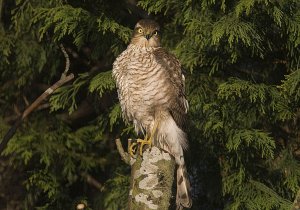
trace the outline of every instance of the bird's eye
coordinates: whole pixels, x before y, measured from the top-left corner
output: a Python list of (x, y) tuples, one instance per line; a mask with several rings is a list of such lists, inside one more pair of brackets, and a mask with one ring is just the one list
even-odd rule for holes
[(142, 28), (138, 29), (138, 33), (142, 33), (144, 31), (141, 29)]
[(152, 34), (157, 35), (158, 35), (158, 31), (156, 31)]

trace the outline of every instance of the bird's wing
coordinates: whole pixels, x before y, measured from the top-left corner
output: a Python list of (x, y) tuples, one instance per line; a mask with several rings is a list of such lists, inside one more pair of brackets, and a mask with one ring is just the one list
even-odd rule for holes
[(125, 50), (117, 57), (113, 64), (112, 75), (116, 82), (117, 89), (118, 95), (119, 100), (122, 111), (122, 115), (125, 122), (126, 123), (127, 123), (132, 120), (129, 116), (128, 111), (126, 108), (125, 103), (126, 105), (126, 100), (124, 96), (126, 94), (123, 86), (126, 85), (126, 77), (127, 61), (126, 63), (128, 56), (128, 50)]
[(172, 85), (172, 90), (169, 90), (171, 94), (175, 95), (169, 103), (169, 110), (177, 125), (181, 128), (183, 128), (186, 122), (186, 116), (188, 109), (188, 103), (186, 99), (185, 92), (185, 81), (183, 73), (182, 75), (181, 65), (178, 59), (172, 54), (168, 52), (162, 48), (159, 48), (153, 52), (157, 61), (168, 73), (169, 78), (168, 78), (171, 82), (173, 86)]

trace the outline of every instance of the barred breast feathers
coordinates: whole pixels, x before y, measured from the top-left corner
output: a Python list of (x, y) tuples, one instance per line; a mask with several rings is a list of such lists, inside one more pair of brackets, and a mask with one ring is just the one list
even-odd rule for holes
[(155, 48), (153, 47), (138, 47), (132, 44), (130, 44), (125, 51), (124, 51), (118, 56), (113, 65), (113, 77), (115, 78), (122, 110), (123, 116), (126, 120), (132, 121), (133, 118), (128, 111), (128, 108), (132, 109), (133, 104), (129, 102), (137, 98), (134, 98), (125, 100), (124, 95), (128, 96), (129, 88), (134, 89), (134, 94), (140, 94), (145, 103), (149, 105), (155, 106), (155, 103), (166, 106), (169, 110), (177, 125), (182, 129), (186, 123), (186, 115), (188, 108), (188, 104), (185, 96), (184, 85), (184, 77), (181, 71), (181, 67), (180, 63), (176, 57), (160, 47)]

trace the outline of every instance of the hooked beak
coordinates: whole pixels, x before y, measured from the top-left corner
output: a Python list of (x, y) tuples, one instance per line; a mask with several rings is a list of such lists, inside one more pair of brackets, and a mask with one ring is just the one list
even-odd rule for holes
[(144, 37), (148, 40), (152, 37), (151, 36), (150, 34), (146, 34)]

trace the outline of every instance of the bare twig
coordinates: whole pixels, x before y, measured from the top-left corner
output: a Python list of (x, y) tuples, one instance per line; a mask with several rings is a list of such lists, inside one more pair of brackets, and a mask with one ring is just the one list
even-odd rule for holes
[(47, 109), (51, 106), (50, 105), (49, 103), (45, 103), (40, 105), (36, 108), (36, 111)]
[(69, 76), (66, 75), (70, 67), (70, 62), (69, 57), (64, 48), (61, 44), (61, 49), (66, 59), (66, 66), (64, 71), (61, 76), (60, 80), (55, 83), (50, 87), (31, 104), (23, 113), (9, 130), (3, 138), (3, 139), (0, 144), (0, 155), (2, 152), (11, 138), (12, 138), (15, 133), (17, 129), (21, 124), (24, 119), (41, 104), (43, 100), (44, 100), (50, 95), (58, 88), (64, 84), (68, 82), (74, 78), (74, 74), (67, 75)]
[(61, 76), (61, 79), (65, 77), (66, 77), (67, 74), (69, 70), (70, 66), (70, 61), (69, 56), (64, 47), (63, 44), (60, 44), (61, 51), (62, 51), (66, 60), (65, 70), (64, 71)]
[(20, 116), (16, 115), (10, 115), (10, 116), (3, 118), (3, 121), (8, 124), (15, 122)]
[[(3, 118), (3, 120), (4, 122), (9, 124), (14, 122), (23, 114), (21, 113), (17, 114), (17, 112), (15, 115), (11, 115), (7, 117)], [(41, 104), (33, 111), (38, 111), (46, 109), (50, 107), (50, 104), (48, 103), (43, 103), (45, 104)]]
[(130, 158), (129, 154), (124, 151), (123, 147), (119, 138), (117, 140), (116, 138), (116, 143), (117, 149), (122, 159), (126, 164), (130, 165)]
[(0, 144), (0, 155), (4, 149), (9, 141), (13, 136), (15, 134), (16, 130), (21, 124), (24, 119), (34, 110), (41, 104), (43, 100), (44, 100), (50, 95), (58, 88), (67, 82), (73, 79), (75, 75), (71, 74), (63, 78), (58, 81), (53, 85), (49, 88), (32, 103), (23, 113), (15, 123), (6, 134)]
[(99, 182), (93, 177), (89, 174), (85, 172), (83, 172), (82, 171), (81, 176), (85, 178), (87, 183), (95, 187), (99, 190), (102, 191), (103, 189), (103, 185)]
[(23, 99), (27, 107), (28, 106), (30, 105), (30, 104), (26, 96), (24, 95), (23, 94)]
[(68, 82), (74, 78), (74, 75), (72, 74), (69, 75), (61, 79), (54, 84), (50, 87), (31, 104), (23, 113), (22, 118), (23, 119), (29, 115), (34, 109), (38, 107), (38, 105), (50, 95), (58, 88), (64, 84)]
[(14, 104), (13, 107), (14, 111), (16, 114), (16, 115), (20, 116), (22, 114), (16, 104)]

